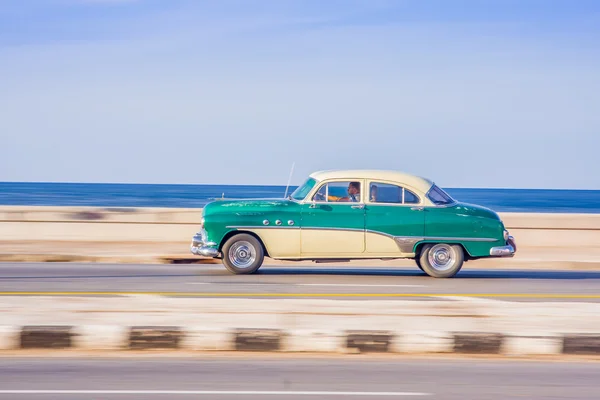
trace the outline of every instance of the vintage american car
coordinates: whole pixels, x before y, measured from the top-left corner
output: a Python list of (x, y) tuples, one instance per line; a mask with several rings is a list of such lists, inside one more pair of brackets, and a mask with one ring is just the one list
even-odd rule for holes
[(487, 208), (457, 201), (430, 180), (402, 172), (382, 170), (332, 170), (312, 173), (289, 197), (279, 199), (213, 200), (204, 207), (199, 232), (192, 238), (191, 251), (195, 255), (221, 259), (227, 270), (234, 274), (250, 274), (258, 270), (266, 257), (278, 260), (346, 261), (361, 259), (414, 259), (418, 267), (431, 277), (442, 278), (452, 277), (460, 271), (465, 261), (487, 257), (512, 257), (516, 251), (515, 239), (510, 235), (497, 213)]

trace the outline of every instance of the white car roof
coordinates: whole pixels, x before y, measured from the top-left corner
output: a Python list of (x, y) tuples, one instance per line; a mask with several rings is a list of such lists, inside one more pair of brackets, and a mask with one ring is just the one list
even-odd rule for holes
[(401, 171), (389, 170), (365, 169), (341, 169), (337, 170), (326, 170), (314, 172), (309, 176), (319, 181), (331, 179), (345, 179), (349, 180), (356, 179), (369, 179), (396, 182), (401, 185), (405, 185), (410, 186), (425, 193), (430, 189), (433, 184), (431, 180)]

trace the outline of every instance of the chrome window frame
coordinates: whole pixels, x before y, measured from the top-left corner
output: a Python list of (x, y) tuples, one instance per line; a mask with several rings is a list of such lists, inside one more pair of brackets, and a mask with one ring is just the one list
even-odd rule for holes
[[(366, 204), (373, 206), (391, 206), (414, 207), (421, 207), (426, 206), (422, 196), (419, 195), (419, 191), (415, 189), (409, 185), (406, 185), (400, 182), (391, 181), (374, 179), (368, 179), (368, 186), (369, 195), (370, 193), (371, 184), (376, 183), (395, 186), (402, 188), (402, 203), (395, 203), (373, 202), (370, 201), (370, 196), (367, 196), (367, 200)], [(414, 195), (420, 201), (417, 203), (405, 203), (405, 190), (407, 190)]]
[[(363, 178), (355, 179), (357, 178), (335, 178), (333, 179), (328, 179), (317, 182), (311, 191), (301, 203), (302, 204), (325, 204), (348, 205), (365, 205), (363, 189), (365, 186), (365, 179)], [(328, 194), (329, 184), (336, 182), (359, 182), (361, 186), (360, 197), (358, 202), (338, 202), (317, 200), (313, 200), (314, 195), (320, 190), (323, 185), (327, 185), (326, 188), (326, 193), (325, 195), (327, 200)]]

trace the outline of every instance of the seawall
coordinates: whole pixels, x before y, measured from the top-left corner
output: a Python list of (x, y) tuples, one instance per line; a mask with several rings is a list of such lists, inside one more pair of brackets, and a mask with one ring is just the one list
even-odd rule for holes
[[(197, 231), (202, 214), (202, 209), (143, 208), (41, 207), (0, 206), (0, 240), (23, 241), (67, 241), (71, 240), (86, 241), (177, 242), (189, 244), (191, 236)], [(520, 247), (555, 247), (579, 247), (600, 246), (600, 214), (504, 213), (499, 213), (506, 226), (516, 238)]]
[[(0, 210), (0, 253), (5, 255), (11, 253), (11, 248), (19, 248), (21, 253), (31, 252), (42, 253), (46, 243), (58, 243), (62, 246), (68, 248), (69, 243), (86, 244), (97, 246), (113, 244), (135, 246), (151, 246), (155, 255), (162, 252), (173, 253), (193, 258), (189, 251), (189, 244), (192, 236), (198, 229), (203, 209), (145, 208), (48, 207), (20, 206), (2, 206)], [(563, 260), (580, 259), (584, 257), (591, 257), (600, 262), (600, 214), (506, 213), (499, 213), (507, 228), (516, 239), (520, 256), (532, 257), (532, 253), (547, 254), (559, 254)], [(162, 245), (166, 250), (159, 250)]]

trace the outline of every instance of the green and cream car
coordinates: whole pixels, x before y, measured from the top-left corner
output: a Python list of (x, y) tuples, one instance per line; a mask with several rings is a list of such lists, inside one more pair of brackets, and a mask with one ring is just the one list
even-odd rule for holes
[(516, 251), (515, 240), (505, 228), (497, 213), (487, 208), (457, 201), (430, 180), (401, 172), (374, 170), (336, 170), (315, 172), (287, 198), (246, 200), (215, 200), (206, 205), (203, 210), (200, 230), (192, 239), (191, 252), (196, 255), (221, 259), (225, 267), (233, 274), (249, 274), (258, 270), (266, 257), (278, 260), (346, 261), (360, 259), (414, 259), (418, 267), (430, 276), (441, 278), (455, 276), (465, 261), (487, 257), (512, 257)]

